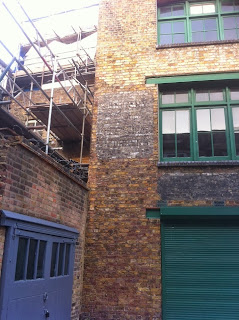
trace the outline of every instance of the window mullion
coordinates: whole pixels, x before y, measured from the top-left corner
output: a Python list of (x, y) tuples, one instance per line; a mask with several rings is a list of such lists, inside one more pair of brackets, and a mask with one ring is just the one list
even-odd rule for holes
[(228, 122), (227, 120), (228, 125), (229, 143), (230, 143), (229, 148), (230, 146), (231, 155), (230, 155), (232, 159), (235, 159), (236, 157), (235, 137), (234, 136), (234, 128), (233, 123), (232, 110), (230, 102), (230, 94), (229, 89), (230, 88), (226, 87), (226, 93), (227, 107), (228, 113), (227, 111)]
[(176, 159), (178, 157), (177, 148), (177, 112), (175, 109), (175, 153)]
[(189, 6), (189, 2), (187, 0), (185, 3), (185, 7), (186, 23), (186, 42), (190, 42), (192, 41), (191, 32), (190, 22), (189, 15), (189, 10), (190, 10)]
[(192, 156), (194, 161), (198, 159), (198, 142), (196, 128), (196, 118), (195, 103), (195, 98), (194, 91), (192, 88), (190, 94), (191, 95), (191, 99), (192, 105), (191, 103), (192, 121)]
[(210, 110), (209, 114), (210, 116), (210, 129), (211, 143), (212, 153), (212, 157), (215, 157), (214, 150), (214, 140), (212, 126), (212, 117), (211, 110), (212, 110), (210, 107), (209, 111)]
[(224, 38), (223, 25), (223, 21), (222, 21), (223, 19), (221, 13), (221, 1), (217, 0), (216, 0), (216, 4), (218, 19), (218, 28), (219, 40), (223, 40)]

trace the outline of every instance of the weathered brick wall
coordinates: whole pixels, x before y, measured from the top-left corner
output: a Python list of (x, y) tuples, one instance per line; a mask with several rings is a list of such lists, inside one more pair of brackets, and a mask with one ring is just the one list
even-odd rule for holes
[[(28, 145), (14, 138), (12, 141), (0, 141), (0, 209), (3, 209), (63, 224), (77, 229), (80, 233), (76, 246), (72, 307), (72, 319), (77, 320), (79, 316), (81, 305), (81, 299), (84, 254), (85, 228), (88, 205), (87, 206), (88, 191), (84, 183), (75, 179), (69, 174), (64, 173), (56, 163), (47, 156), (40, 152), (33, 151)], [(0, 229), (0, 262), (2, 258), (3, 248), (4, 229)]]
[(159, 169), (158, 188), (158, 192), (160, 196), (159, 206), (164, 205), (173, 206), (177, 205), (204, 206), (212, 206), (216, 205), (235, 206), (239, 206), (239, 167), (212, 167), (197, 167), (165, 168)]
[[(145, 219), (145, 208), (154, 207), (164, 202), (168, 205), (213, 205), (215, 201), (225, 201), (226, 205), (238, 205), (238, 194), (232, 190), (238, 186), (237, 180), (238, 170), (234, 168), (158, 168), (158, 88), (153, 85), (145, 85), (145, 76), (161, 76), (238, 71), (239, 54), (239, 43), (225, 43), (202, 46), (157, 49), (156, 0), (129, 1), (125, 0), (101, 0), (100, 9), (97, 55), (96, 88), (91, 147), (90, 184), (90, 208), (87, 227), (84, 279), (82, 319), (161, 319), (161, 279), (160, 226), (158, 222)], [(215, 191), (215, 182), (221, 186)], [(223, 179), (228, 181), (224, 184), (220, 183)], [(192, 189), (193, 184), (197, 185)]]

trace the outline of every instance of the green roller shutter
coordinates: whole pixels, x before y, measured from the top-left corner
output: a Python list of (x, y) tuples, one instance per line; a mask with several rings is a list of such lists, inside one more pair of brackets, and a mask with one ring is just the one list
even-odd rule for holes
[(225, 219), (218, 221), (217, 217), (210, 219), (191, 219), (189, 215), (184, 219), (178, 219), (178, 217), (162, 220), (162, 295), (163, 320), (239, 320), (239, 224), (238, 219)]

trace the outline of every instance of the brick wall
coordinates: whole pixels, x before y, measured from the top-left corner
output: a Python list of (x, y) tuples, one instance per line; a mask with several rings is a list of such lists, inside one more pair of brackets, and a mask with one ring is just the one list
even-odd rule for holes
[[(60, 166), (43, 153), (32, 149), (22, 139), (14, 138), (9, 141), (0, 140), (0, 209), (3, 209), (63, 224), (77, 229), (80, 233), (76, 248), (74, 272), (74, 278), (72, 304), (72, 319), (77, 320), (79, 316), (81, 305), (81, 300), (84, 253), (85, 229), (87, 210), (87, 204), (88, 192), (84, 183), (63, 172)], [(0, 228), (0, 263), (3, 255), (4, 233), (5, 229)]]
[[(145, 85), (145, 77), (239, 71), (239, 43), (225, 43), (202, 46), (157, 49), (156, 0), (129, 1), (125, 0), (102, 0), (100, 8), (97, 55), (96, 87), (91, 146), (91, 159), (89, 185), (90, 189), (90, 208), (87, 227), (82, 319), (161, 319), (161, 279), (160, 226), (158, 222), (145, 219), (145, 208), (155, 207), (163, 203), (169, 205), (213, 205), (215, 201), (225, 201), (225, 205), (238, 205), (238, 193), (232, 190), (238, 187), (238, 169), (222, 167), (182, 168), (158, 168), (158, 87), (153, 85)], [(219, 187), (215, 191), (215, 184)], [(224, 179), (228, 182), (223, 184)]]

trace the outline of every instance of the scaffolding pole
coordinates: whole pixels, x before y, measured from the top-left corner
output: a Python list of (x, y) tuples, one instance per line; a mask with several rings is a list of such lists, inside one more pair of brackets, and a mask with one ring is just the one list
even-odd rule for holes
[[(64, 70), (60, 63), (57, 59), (55, 54), (52, 52), (47, 43), (35, 25), (18, 0), (18, 4), (37, 34), (38, 43), (40, 38), (44, 46), (48, 49), (50, 58), (52, 65), (51, 67), (48, 56), (45, 58), (41, 53), (40, 48), (32, 41), (27, 33), (8, 8), (4, 2), (2, 4), (18, 26), (29, 42), (29, 43), (37, 53), (40, 58), (43, 62), (43, 71), (42, 73), (41, 86), (33, 76), (34, 75), (32, 71), (28, 72), (27, 68), (15, 57), (1, 41), (0, 42), (4, 47), (25, 73), (24, 77), (28, 76), (31, 81), (30, 93), (28, 97), (15, 82), (16, 80), (16, 72), (14, 76), (14, 83), (12, 95), (11, 95), (6, 91), (9, 96), (22, 108), (35, 119), (39, 123), (41, 123), (35, 115), (33, 116), (14, 96), (15, 85), (23, 95), (23, 100), (27, 96), (30, 108), (30, 101), (33, 107), (37, 105), (32, 101), (32, 90), (34, 85), (40, 90), (43, 95), (49, 102), (48, 124), (43, 126), (48, 129), (47, 130), (46, 146), (45, 151), (48, 155), (49, 149), (49, 143), (52, 124), (51, 126), (53, 107), (60, 113), (67, 122), (77, 133), (81, 139), (80, 163), (82, 163), (84, 143), (86, 141), (85, 133), (86, 121), (87, 117), (92, 115), (92, 114), (88, 107), (88, 100), (91, 105), (94, 105), (89, 96), (93, 97), (93, 94), (90, 89), (87, 81), (82, 74), (76, 62), (72, 59), (74, 65), (78, 73), (84, 84), (71, 74), (68, 75), (68, 69)], [(81, 130), (77, 128), (65, 114), (57, 105), (54, 101), (54, 86), (55, 82), (58, 82), (63, 90), (75, 107), (77, 107), (81, 112), (82, 116), (82, 125)], [(42, 89), (43, 79), (45, 72), (45, 67), (47, 67), (46, 73), (48, 73), (48, 77), (52, 74), (51, 88), (51, 92), (50, 96)], [(71, 87), (67, 91), (59, 77), (62, 73), (63, 79), (69, 81)], [(91, 61), (94, 67), (94, 62), (84, 48), (81, 45), (81, 48), (85, 53), (87, 61)], [(80, 59), (88, 72), (89, 65), (77, 54)], [(75, 84), (73, 80), (77, 80), (77, 84), (80, 85), (81, 90), (80, 94), (75, 87)], [(90, 62), (90, 69), (92, 66)], [(94, 73), (94, 69), (92, 69)]]
[[(12, 95), (5, 89), (0, 85), (0, 89), (4, 92), (13, 100), (28, 114), (42, 126), (46, 129), (46, 125), (43, 123), (33, 114), (25, 107)], [(58, 140), (58, 138), (52, 131), (51, 134), (54, 138)], [(3, 104), (9, 104), (12, 102), (10, 101), (5, 101), (7, 102)]]
[(0, 84), (1, 82), (10, 69), (12, 65), (15, 61), (15, 58), (12, 58), (11, 62), (9, 64), (4, 70), (0, 76)]
[[(76, 104), (75, 102), (64, 87), (61, 82), (57, 75), (56, 74), (56, 78), (59, 83), (64, 91), (70, 99), (72, 102), (72, 103), (77, 105), (83, 100), (79, 93), (75, 88), (67, 74), (67, 72), (66, 74), (58, 60), (57, 63), (60, 69), (66, 77), (66, 78), (70, 83), (74, 89), (74, 92), (77, 94), (81, 101)], [(32, 26), (35, 30), (37, 34), (41, 39), (43, 43), (50, 53), (52, 59), (56, 57), (49, 47), (47, 43), (39, 31), (36, 27), (32, 20), (26, 12), (22, 5), (18, 2), (19, 5), (26, 16), (28, 20), (31, 24)], [(46, 65), (51, 73), (53, 73), (53, 71), (52, 69), (44, 58), (31, 40), (25, 32), (21, 26), (16, 20), (9, 10), (7, 9), (18, 25), (21, 29), (24, 34), (27, 38), (29, 42), (33, 47), (36, 51), (40, 57)]]
[[(16, 62), (18, 63), (25, 72), (39, 89), (46, 98), (50, 101), (50, 97), (47, 94), (41, 87), (31, 74), (27, 71), (23, 64), (15, 57)], [(74, 128), (79, 135), (80, 137), (81, 135), (80, 131), (74, 126), (74, 125), (61, 110), (53, 101), (53, 105), (62, 115), (72, 127), (73, 128)], [(8, 51), (8, 52), (13, 58), (13, 55), (8, 49), (2, 42), (0, 39), (0, 42), (4, 48)]]
[(50, 103), (49, 108), (48, 121), (47, 130), (46, 147), (46, 154), (48, 154), (49, 148), (49, 143), (50, 131), (51, 125), (52, 111), (53, 103), (54, 91), (54, 87), (56, 72), (56, 56), (53, 63), (53, 70), (52, 85), (51, 90)]
[[(84, 95), (84, 112), (82, 124), (82, 132), (81, 143), (80, 158), (80, 165), (82, 162), (83, 153), (84, 141), (84, 136), (86, 115), (86, 110), (85, 106), (86, 108), (87, 98), (87, 90), (85, 90)], [(87, 87), (87, 81), (86, 83), (86, 89)]]

